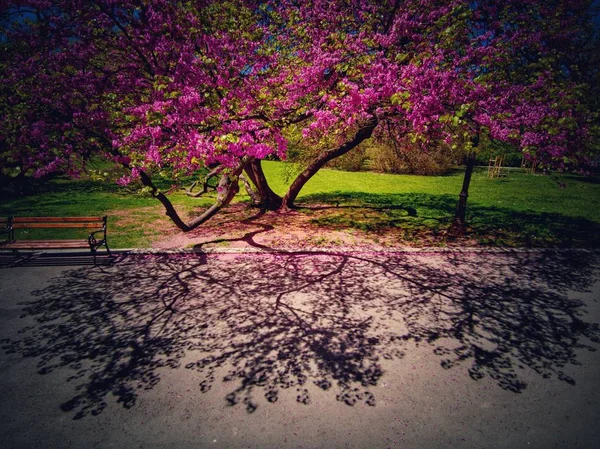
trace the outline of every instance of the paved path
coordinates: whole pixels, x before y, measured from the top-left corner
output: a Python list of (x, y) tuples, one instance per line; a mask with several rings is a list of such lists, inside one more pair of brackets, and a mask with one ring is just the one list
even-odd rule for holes
[(0, 270), (0, 448), (14, 448), (574, 448), (598, 448), (600, 413), (600, 311), (599, 254), (591, 252), (530, 252), (423, 251), (390, 253), (340, 253), (133, 255), (121, 257), (112, 265), (91, 266), (87, 257), (43, 258)]

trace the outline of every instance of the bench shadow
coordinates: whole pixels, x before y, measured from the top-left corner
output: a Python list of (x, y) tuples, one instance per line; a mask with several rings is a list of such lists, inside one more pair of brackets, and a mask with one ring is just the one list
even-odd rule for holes
[(385, 377), (387, 363), (399, 363), (415, 345), (425, 346), (438, 356), (442, 369), (465, 369), (474, 381), (489, 376), (500, 388), (517, 393), (528, 388), (522, 373), (534, 370), (542, 379), (551, 378), (574, 384), (565, 367), (578, 364), (580, 350), (594, 350), (600, 341), (599, 324), (586, 321), (586, 303), (573, 297), (573, 292), (589, 291), (600, 267), (597, 252), (550, 251), (478, 253), (454, 251), (433, 257), (426, 253), (363, 253), (297, 252), (235, 255), (181, 254), (161, 255), (130, 254), (112, 265), (70, 270), (33, 295), (31, 301), (24, 304), (23, 317), (34, 317), (36, 324), (1, 342), (3, 352), (37, 359), (38, 373), (68, 372), (75, 391), (72, 398), (59, 406), (76, 419), (101, 413), (113, 397), (126, 409), (134, 406), (139, 395), (157, 385), (167, 370), (188, 370), (198, 378), (199, 392), (207, 392), (216, 384), (227, 387), (226, 404), (244, 406), (248, 412), (277, 399), (288, 389), (302, 405), (311, 403), (311, 389), (319, 388), (343, 403), (377, 405), (376, 387)]
[(118, 258), (117, 254), (112, 256), (103, 251), (97, 253), (96, 257), (88, 251), (75, 253), (71, 252), (60, 252), (56, 251), (52, 252), (44, 251), (20, 251), (16, 254), (10, 251), (0, 251), (0, 268), (29, 267), (47, 267), (51, 266), (64, 267), (97, 266), (105, 266), (114, 264)]

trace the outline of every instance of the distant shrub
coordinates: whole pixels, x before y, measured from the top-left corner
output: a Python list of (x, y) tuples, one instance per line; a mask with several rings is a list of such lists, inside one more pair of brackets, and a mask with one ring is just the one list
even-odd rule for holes
[(460, 161), (460, 156), (458, 151), (450, 149), (448, 146), (433, 146), (426, 151), (416, 147), (407, 145), (397, 146), (390, 144), (372, 144), (369, 149), (370, 167), (373, 170), (387, 173), (429, 175), (439, 175), (448, 171)]
[[(287, 161), (293, 163), (298, 166), (293, 170), (298, 171), (298, 167), (303, 167), (308, 165), (311, 161), (315, 159), (320, 152), (337, 147), (341, 144), (339, 136), (330, 135), (322, 137), (319, 142), (310, 142), (303, 138), (297, 127), (291, 126), (286, 131), (285, 135), (288, 139), (288, 150), (286, 156)], [(326, 164), (326, 168), (330, 168), (347, 171), (360, 171), (363, 167), (368, 158), (366, 153), (367, 149), (364, 145), (360, 145), (344, 155), (336, 158)], [(345, 141), (342, 138), (341, 142)]]
[(359, 146), (350, 151), (344, 155), (334, 159), (327, 164), (326, 167), (346, 171), (351, 171), (353, 172), (360, 171), (363, 167), (368, 159), (367, 154), (366, 147), (359, 145)]

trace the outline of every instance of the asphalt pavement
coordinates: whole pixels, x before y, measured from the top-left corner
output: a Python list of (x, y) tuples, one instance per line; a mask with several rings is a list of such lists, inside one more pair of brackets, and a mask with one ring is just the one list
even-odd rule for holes
[(8, 255), (0, 258), (0, 442), (2, 448), (597, 448), (600, 440), (600, 252), (580, 250), (421, 250), (381, 252), (301, 251), (282, 253), (151, 253), (119, 254), (112, 259), (101, 256), (97, 264), (86, 254), (39, 255), (13, 261)]

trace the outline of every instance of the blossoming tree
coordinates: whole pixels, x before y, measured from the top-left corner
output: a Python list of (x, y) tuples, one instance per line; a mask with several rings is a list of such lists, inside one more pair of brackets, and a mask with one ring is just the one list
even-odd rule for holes
[[(580, 36), (578, 21), (585, 17), (589, 0), (507, 1), (424, 0), (413, 2), (396, 0), (226, 1), (203, 0), (195, 2), (131, 0), (24, 0), (3, 2), (2, 127), (0, 142), (2, 165), (38, 175), (62, 169), (76, 175), (96, 153), (128, 169), (121, 183), (139, 179), (164, 206), (168, 216), (184, 231), (194, 229), (227, 205), (238, 191), (238, 178), (245, 172), (266, 207), (291, 207), (304, 184), (330, 159), (343, 155), (371, 136), (408, 141), (425, 152), (432, 142), (443, 140), (449, 145), (465, 145), (466, 153), (472, 155), (480, 136), (511, 142), (542, 163), (565, 166), (580, 160), (586, 133), (585, 117), (579, 105), (582, 89), (571, 80), (574, 68), (564, 57)], [(282, 131), (293, 122), (301, 126), (306, 139), (334, 138), (336, 145), (323, 151), (295, 178), (283, 200), (271, 191), (259, 165), (269, 154), (284, 158), (288, 146)], [(198, 217), (185, 223), (164, 193), (154, 185), (153, 176), (166, 171), (175, 176), (194, 172), (208, 166), (219, 176), (217, 202)], [(464, 226), (471, 156), (455, 223)]]

